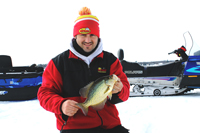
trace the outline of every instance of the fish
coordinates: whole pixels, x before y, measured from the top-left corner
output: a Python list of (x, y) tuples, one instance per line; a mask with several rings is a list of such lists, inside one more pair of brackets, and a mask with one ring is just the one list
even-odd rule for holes
[(94, 81), (93, 81), (84, 87), (80, 89), (79, 94), (80, 92), (81, 97), (86, 98), (86, 100), (82, 103), (77, 103), (77, 105), (82, 111), (85, 116), (87, 116), (88, 112), (88, 108), (91, 106), (93, 109), (98, 111), (104, 108), (104, 106), (107, 100), (112, 98), (112, 92), (114, 84), (118, 81), (119, 81), (119, 79), (114, 73), (113, 75), (109, 75), (101, 77)]

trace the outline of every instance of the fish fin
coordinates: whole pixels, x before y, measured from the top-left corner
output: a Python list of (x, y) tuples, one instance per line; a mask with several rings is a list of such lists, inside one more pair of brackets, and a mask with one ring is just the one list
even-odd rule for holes
[(77, 105), (82, 111), (85, 116), (87, 116), (88, 112), (88, 107), (87, 107), (82, 103), (77, 103)]
[(90, 83), (84, 87), (80, 89), (79, 93), (83, 98), (87, 98), (89, 91), (91, 87), (94, 83), (94, 81)]
[(111, 101), (112, 95), (112, 91), (108, 94), (108, 97)]
[(98, 104), (90, 106), (93, 108), (93, 109), (98, 111), (99, 110), (103, 109), (105, 104), (107, 100), (107, 96), (103, 101)]

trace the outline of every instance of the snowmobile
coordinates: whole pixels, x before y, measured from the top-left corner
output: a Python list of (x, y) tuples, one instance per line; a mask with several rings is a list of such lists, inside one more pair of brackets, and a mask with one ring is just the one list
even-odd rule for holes
[(44, 69), (43, 67), (40, 67), (35, 64), (33, 64), (30, 66), (25, 66), (13, 67), (12, 64), (12, 60), (10, 56), (6, 55), (0, 55), (0, 101), (14, 101), (29, 100), (37, 98), (37, 92), (42, 82), (42, 76)]
[[(174, 95), (183, 94), (191, 90), (198, 88), (200, 88), (200, 49), (195, 49), (193, 45), (194, 45), (192, 37), (190, 33), (186, 31), (183, 35), (183, 36), (185, 40), (185, 45), (180, 48), (169, 53), (167, 54), (177, 54), (178, 57), (180, 57), (180, 60), (176, 60), (172, 62), (160, 65), (152, 66), (143, 66), (140, 64), (136, 62), (129, 62), (125, 60), (123, 60), (124, 56), (124, 52), (121, 48), (118, 52), (118, 57), (122, 64), (124, 73), (127, 75), (130, 85), (134, 87), (130, 91), (130, 96), (153, 96), (170, 95)], [(191, 41), (191, 47), (188, 55), (185, 53), (186, 49), (186, 45), (188, 41), (186, 41), (186, 34), (188, 35)], [(192, 56), (191, 52), (193, 50), (194, 54)]]

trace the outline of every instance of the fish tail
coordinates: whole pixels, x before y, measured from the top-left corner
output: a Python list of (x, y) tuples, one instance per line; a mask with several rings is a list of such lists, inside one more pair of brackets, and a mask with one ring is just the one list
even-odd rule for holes
[(78, 103), (77, 106), (81, 109), (85, 116), (87, 116), (88, 112), (88, 107), (84, 105), (86, 104), (82, 103)]

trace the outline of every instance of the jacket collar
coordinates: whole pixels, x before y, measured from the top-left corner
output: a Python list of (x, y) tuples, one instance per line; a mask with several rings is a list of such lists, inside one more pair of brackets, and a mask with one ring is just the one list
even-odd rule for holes
[[(81, 59), (79, 57), (72, 53), (74, 52), (70, 51), (69, 52), (69, 58), (77, 59)], [(104, 55), (103, 51), (95, 58), (103, 58)]]

